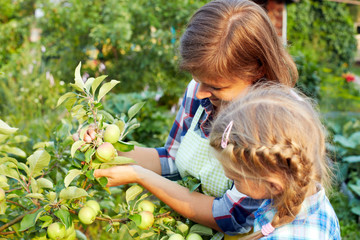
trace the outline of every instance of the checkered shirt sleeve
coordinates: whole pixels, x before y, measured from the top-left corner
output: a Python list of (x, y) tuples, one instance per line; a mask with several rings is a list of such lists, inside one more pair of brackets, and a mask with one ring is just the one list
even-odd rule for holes
[(196, 98), (196, 92), (198, 85), (193, 79), (188, 85), (186, 91), (184, 95), (183, 100), (172, 127), (165, 145), (164, 147), (156, 148), (159, 155), (162, 171), (162, 176), (166, 177), (170, 179), (179, 179), (180, 177), (174, 161), (179, 147), (182, 139), (185, 135), (191, 125), (192, 120), (200, 104), (200, 100)]
[(221, 198), (217, 198), (214, 200), (212, 208), (213, 216), (217, 224), (223, 232), (229, 235), (235, 235), (249, 232), (253, 226), (254, 222), (254, 215), (253, 213), (257, 210), (264, 200), (256, 200), (249, 197), (237, 191), (234, 185), (230, 190), (227, 190), (225, 194)]

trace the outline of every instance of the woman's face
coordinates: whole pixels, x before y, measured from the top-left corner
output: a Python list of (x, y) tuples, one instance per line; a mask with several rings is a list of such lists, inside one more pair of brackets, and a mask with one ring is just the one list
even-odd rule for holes
[(200, 79), (193, 76), (194, 80), (199, 83), (199, 87), (196, 96), (199, 99), (203, 99), (208, 98), (215, 107), (220, 107), (222, 103), (230, 101), (234, 99), (241, 93), (251, 85), (251, 81), (249, 81), (238, 79), (235, 81), (231, 81), (224, 79), (218, 79), (214, 80), (202, 78)]

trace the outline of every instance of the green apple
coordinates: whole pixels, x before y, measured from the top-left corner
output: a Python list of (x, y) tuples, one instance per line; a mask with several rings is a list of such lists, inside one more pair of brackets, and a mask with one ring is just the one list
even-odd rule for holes
[(5, 192), (1, 187), (0, 189), (0, 201), (3, 201), (5, 198)]
[(174, 234), (170, 236), (168, 240), (185, 240), (185, 238), (180, 234)]
[(116, 151), (112, 144), (108, 142), (105, 142), (99, 146), (96, 151), (96, 156), (100, 161), (104, 162), (108, 162), (112, 160), (115, 157)]
[(157, 220), (158, 224), (165, 224), (169, 226), (174, 226), (176, 222), (174, 218), (170, 216), (165, 216), (167, 217), (158, 218)]
[(185, 235), (187, 234), (189, 230), (189, 226), (180, 221), (177, 221), (177, 229), (182, 233)]
[(80, 221), (84, 224), (88, 225), (93, 223), (95, 220), (96, 216), (96, 212), (90, 207), (84, 206), (86, 207), (81, 208), (78, 214), (78, 217)]
[(147, 211), (143, 211), (138, 214), (141, 216), (141, 221), (140, 225), (137, 226), (141, 229), (147, 229), (151, 227), (153, 225), (154, 221), (154, 217), (152, 212)]
[(75, 240), (76, 238), (76, 233), (75, 229), (67, 236), (64, 236), (66, 237), (62, 240)]
[(72, 225), (68, 228), (66, 230), (65, 234), (65, 238), (69, 236), (74, 232), (75, 232), (74, 222), (73, 224), (72, 222)]
[(4, 182), (7, 183), (7, 177), (4, 175), (0, 175), (0, 182)]
[(85, 204), (85, 206), (90, 207), (96, 212), (96, 216), (97, 215), (100, 213), (100, 206), (98, 202), (94, 200), (88, 200)]
[(109, 125), (108, 125), (104, 133), (103, 137), (105, 142), (114, 143), (118, 141), (120, 137), (121, 133), (119, 127), (115, 124), (111, 124)]
[(140, 211), (148, 211), (152, 213), (154, 212), (155, 208), (155, 206), (151, 201), (147, 200), (142, 200), (138, 205), (137, 209)]
[(191, 233), (187, 235), (186, 240), (203, 240), (201, 236), (199, 234), (195, 233)]
[(66, 229), (65, 228), (64, 224), (63, 224), (59, 222), (55, 222), (50, 225), (49, 226), (47, 229), (47, 234), (50, 239), (57, 240), (63, 239), (65, 236)]

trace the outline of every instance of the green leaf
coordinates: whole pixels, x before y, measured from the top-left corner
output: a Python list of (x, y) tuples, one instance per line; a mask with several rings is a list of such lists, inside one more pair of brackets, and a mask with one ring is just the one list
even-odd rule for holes
[(360, 161), (360, 156), (346, 156), (348, 157), (344, 157), (343, 160), (344, 161), (350, 163), (359, 163)]
[(211, 236), (213, 235), (213, 233), (212, 229), (203, 225), (200, 224), (196, 224), (191, 227), (189, 232), (192, 233), (196, 233), (200, 235)]
[(26, 136), (22, 135), (18, 135), (16, 136), (11, 140), (7, 143), (12, 144), (16, 144), (26, 142), (30, 141), (28, 140), (30, 139)]
[(116, 157), (112, 160), (108, 162), (104, 163), (106, 164), (111, 165), (120, 165), (134, 163), (136, 162), (132, 159), (127, 157), (118, 156)]
[(68, 187), (73, 180), (78, 176), (82, 174), (82, 171), (78, 169), (72, 169), (71, 171), (70, 169), (67, 175), (64, 180), (65, 187)]
[(71, 216), (70, 215), (69, 211), (62, 209), (59, 210), (54, 213), (61, 221), (65, 226), (67, 228), (69, 228), (72, 224)]
[(98, 110), (98, 114), (103, 115), (107, 121), (112, 123), (113, 121), (114, 123), (114, 119), (112, 115), (106, 111), (102, 110)]
[(18, 169), (20, 169), (24, 171), (25, 171), (26, 174), (29, 175), (30, 171), (27, 165), (23, 163), (19, 162), (18, 165)]
[(8, 154), (11, 154), (24, 158), (26, 157), (26, 153), (22, 150), (16, 147), (11, 147), (6, 145), (4, 146), (0, 149)]
[(31, 176), (35, 177), (41, 174), (43, 169), (45, 169), (49, 164), (51, 157), (47, 151), (43, 150), (37, 150), (37, 151), (27, 158), (29, 166)]
[(66, 93), (59, 98), (56, 106), (57, 107), (63, 103), (63, 102), (69, 98), (73, 98), (77, 96), (77, 94), (72, 92), (67, 92), (69, 93)]
[(46, 194), (46, 198), (51, 202), (52, 202), (56, 200), (56, 193), (54, 192), (48, 192), (50, 193)]
[(119, 141), (113, 144), (113, 145), (115, 149), (121, 152), (128, 152), (133, 150), (134, 148), (134, 144), (127, 143), (122, 141)]
[(31, 183), (31, 189), (33, 193), (38, 193), (39, 188), (38, 187), (37, 180), (36, 182), (35, 178), (31, 177), (30, 179)]
[(30, 193), (25, 196), (25, 197), (37, 199), (44, 199), (44, 195), (39, 193)]
[(94, 96), (95, 94), (95, 92), (98, 87), (107, 76), (108, 75), (103, 75), (98, 77), (93, 81), (92, 86), (92, 92)]
[(90, 180), (94, 180), (95, 179), (93, 173), (94, 175), (94, 171), (96, 170), (93, 169), (88, 171), (87, 171), (85, 175), (86, 175), (86, 178), (87, 176)]
[(85, 153), (85, 162), (88, 163), (89, 163), (92, 157), (96, 151), (94, 148), (89, 148)]
[(15, 169), (11, 168), (7, 167), (7, 166), (2, 164), (1, 166), (0, 164), (0, 174), (17, 180), (20, 180), (18, 172)]
[(349, 184), (348, 183), (349, 188), (359, 196), (360, 196), (360, 186), (359, 185)]
[(357, 207), (352, 207), (351, 210), (351, 212), (359, 216), (360, 216), (360, 206), (355, 206)]
[(45, 188), (50, 189), (52, 189), (54, 187), (52, 182), (49, 180), (45, 178), (40, 178), (36, 180), (37, 182), (38, 187), (41, 189)]
[(110, 82), (103, 84), (103, 87), (102, 85), (99, 91), (98, 98), (97, 100), (100, 101), (113, 87), (119, 83), (121, 82), (116, 80), (111, 80)]
[(88, 194), (84, 189), (75, 187), (73, 186), (71, 186), (64, 189), (60, 192), (60, 199), (67, 200), (79, 198), (88, 196)]
[(100, 178), (95, 179), (100, 183), (100, 185), (104, 188), (105, 188), (108, 182), (107, 178), (106, 177), (102, 177)]
[(71, 148), (71, 157), (74, 158), (75, 153), (79, 147), (81, 147), (85, 142), (81, 140), (75, 142), (74, 143)]
[(125, 199), (126, 197), (126, 202), (129, 203), (130, 201), (135, 199), (142, 191), (143, 193), (143, 188), (138, 185), (134, 185), (132, 186), (128, 189), (126, 190), (126, 194)]
[(52, 141), (48, 141), (50, 142), (40, 142), (36, 143), (33, 147), (33, 149), (35, 149), (44, 148), (42, 149), (49, 147), (54, 147), (54, 142)]
[(13, 128), (11, 127), (6, 123), (0, 119), (0, 134), (1, 134), (9, 135), (14, 133), (19, 129), (17, 128)]
[(90, 89), (95, 79), (96, 78), (91, 77), (87, 79), (85, 83), (85, 89), (86, 89), (88, 93), (90, 93)]
[(84, 91), (84, 88), (85, 86), (80, 73), (81, 66), (81, 62), (79, 62), (79, 63), (75, 70), (75, 84), (78, 88), (78, 91), (80, 88), (80, 91)]
[(129, 215), (129, 219), (135, 222), (136, 225), (140, 225), (141, 223), (141, 215), (137, 214), (135, 214), (130, 216)]
[(144, 102), (140, 102), (135, 104), (128, 110), (128, 115), (129, 119), (132, 119), (144, 105), (146, 103)]
[(194, 191), (200, 187), (201, 183), (194, 183), (190, 182), (189, 185), (189, 191), (192, 192)]
[(119, 231), (119, 235), (118, 239), (125, 240), (134, 240), (134, 237), (133, 239), (129, 232), (129, 230), (125, 224), (123, 224), (120, 229)]
[(31, 214), (27, 214), (22, 220), (20, 224), (20, 228), (19, 231), (23, 231), (31, 227), (35, 226), (36, 222), (40, 215), (44, 210), (45, 209), (40, 209), (35, 212), (36, 213)]
[(335, 135), (334, 138), (334, 142), (338, 143), (344, 147), (350, 148), (354, 148), (356, 147), (356, 143), (352, 141), (351, 141), (345, 137), (341, 135)]

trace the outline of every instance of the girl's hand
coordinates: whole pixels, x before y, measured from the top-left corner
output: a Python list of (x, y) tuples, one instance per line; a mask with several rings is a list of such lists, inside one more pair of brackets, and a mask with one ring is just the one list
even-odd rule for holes
[(138, 181), (138, 172), (140, 172), (142, 168), (142, 167), (134, 165), (125, 165), (121, 166), (117, 166), (105, 169), (96, 169), (94, 172), (94, 177), (96, 178), (105, 177), (109, 180), (106, 186), (109, 187), (123, 185), (131, 183), (137, 183)]

